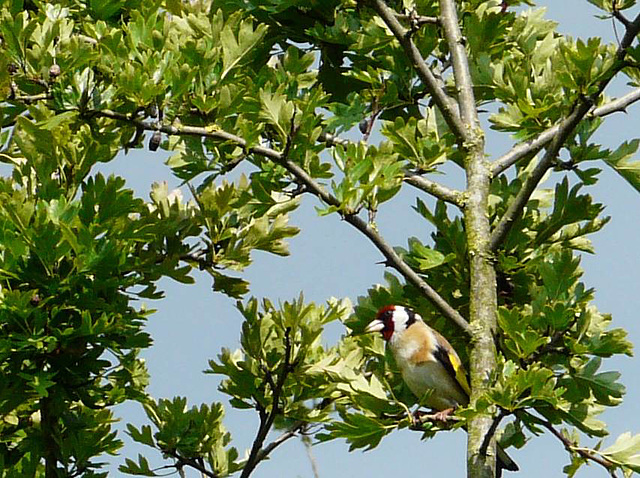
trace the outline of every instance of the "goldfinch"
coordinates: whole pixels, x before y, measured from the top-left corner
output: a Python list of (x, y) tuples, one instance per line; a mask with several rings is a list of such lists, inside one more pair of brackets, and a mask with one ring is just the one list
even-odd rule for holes
[[(464, 406), (469, 403), (470, 387), (464, 368), (458, 355), (448, 341), (440, 334), (427, 325), (419, 315), (410, 309), (402, 306), (391, 305), (381, 308), (376, 317), (366, 328), (366, 332), (380, 332), (388, 344), (405, 382), (410, 390), (420, 399), (424, 398), (424, 405), (438, 411), (436, 417), (443, 421), (458, 406)], [(497, 456), (498, 460), (497, 475), (500, 478), (502, 469), (510, 471), (519, 471), (518, 465), (498, 445)]]

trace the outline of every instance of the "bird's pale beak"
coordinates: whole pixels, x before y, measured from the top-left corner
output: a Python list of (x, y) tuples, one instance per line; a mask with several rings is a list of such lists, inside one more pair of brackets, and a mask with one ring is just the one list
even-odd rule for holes
[(384, 323), (380, 320), (376, 319), (371, 322), (368, 325), (365, 329), (365, 332), (368, 333), (377, 332), (381, 332), (384, 328)]

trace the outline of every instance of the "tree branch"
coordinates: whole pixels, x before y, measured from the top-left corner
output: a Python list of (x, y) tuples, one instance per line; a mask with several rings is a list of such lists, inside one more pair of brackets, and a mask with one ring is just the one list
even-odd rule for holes
[(531, 195), (546, 172), (552, 165), (565, 142), (582, 120), (593, 107), (597, 100), (611, 80), (624, 66), (624, 57), (627, 49), (632, 43), (640, 31), (640, 15), (639, 13), (627, 29), (616, 54), (617, 62), (612, 68), (611, 73), (600, 82), (596, 91), (588, 97), (581, 97), (571, 114), (561, 122), (544, 156), (525, 180), (522, 187), (491, 234), (491, 250), (495, 251), (505, 239), (512, 226), (520, 216)]
[(241, 473), (240, 478), (248, 478), (255, 468), (267, 455), (261, 453), (264, 441), (272, 427), (277, 416), (280, 412), (279, 407), (280, 396), (287, 377), (292, 370), (292, 347), (290, 335), (291, 329), (287, 327), (284, 338), (285, 344), (284, 362), (276, 383), (272, 391), (272, 402), (270, 411), (267, 413), (260, 412), (260, 424), (249, 455)]
[[(235, 142), (244, 147), (246, 142), (241, 138), (223, 131), (204, 127), (198, 127), (163, 125), (133, 117), (125, 114), (109, 110), (102, 110), (89, 112), (93, 115), (131, 123), (136, 126), (136, 131), (158, 131), (170, 135), (194, 135)], [(417, 174), (407, 173), (404, 179), (407, 183), (437, 198), (460, 207), (464, 205), (462, 192), (449, 188), (434, 181), (429, 180)], [(340, 145), (345, 146), (350, 145), (351, 141), (323, 131), (317, 140), (331, 146)], [(281, 154), (269, 148), (253, 147), (249, 152), (278, 160)], [(47, 99), (51, 99), (50, 95), (43, 94), (28, 96), (22, 96), (15, 99), (27, 102), (33, 102)], [(224, 166), (223, 172), (229, 172), (245, 159), (243, 155)]]
[[(535, 138), (515, 146), (510, 151), (494, 161), (492, 165), (492, 173), (494, 177), (503, 172), (524, 157), (528, 155), (536, 153), (550, 142), (557, 133), (560, 127), (560, 123), (547, 129)], [(640, 87), (631, 91), (618, 99), (610, 101), (588, 113), (588, 117), (604, 117), (616, 112), (626, 112), (627, 107), (640, 100)]]
[(557, 132), (554, 136), (552, 141), (544, 156), (525, 180), (521, 188), (492, 232), (490, 242), (490, 249), (495, 252), (502, 242), (503, 242), (514, 223), (520, 216), (531, 195), (538, 185), (544, 175), (552, 165), (564, 143), (591, 107), (591, 103), (586, 101), (580, 104), (569, 117), (566, 118), (560, 125)]
[[(405, 278), (421, 291), (444, 315), (455, 323), (466, 332), (469, 332), (469, 324), (454, 308), (400, 258), (390, 245), (386, 243), (376, 230), (356, 214), (341, 212), (343, 219), (364, 234), (386, 258), (386, 265), (392, 267), (402, 274)], [(327, 204), (338, 207), (341, 205), (339, 200), (327, 192), (303, 169), (295, 163), (285, 158), (281, 158), (279, 162), (302, 183), (306, 186), (309, 191)]]
[(536, 422), (548, 430), (553, 435), (560, 440), (567, 451), (571, 453), (576, 453), (586, 460), (592, 461), (604, 467), (613, 478), (616, 478), (615, 469), (615, 464), (596, 454), (586, 449), (577, 446), (569, 439), (563, 435), (560, 431), (556, 429), (550, 421), (533, 415), (529, 413), (529, 416), (533, 418)]
[(52, 413), (52, 398), (49, 396), (40, 399), (40, 404), (41, 426), (43, 437), (44, 446), (45, 478), (54, 478), (58, 476), (58, 454), (59, 450), (56, 440), (56, 418)]
[[(286, 441), (297, 435), (306, 433), (310, 427), (310, 423), (303, 421), (296, 421), (288, 430), (284, 432), (270, 443), (259, 451), (258, 456), (258, 461), (261, 461), (269, 456), (272, 451)], [(315, 406), (315, 410), (321, 410), (333, 403), (334, 399), (325, 398)]]
[(451, 189), (437, 182), (425, 178), (417, 174), (411, 173), (406, 173), (404, 179), (405, 182), (441, 200), (455, 205), (460, 208), (464, 207), (464, 194), (460, 191), (453, 189)]
[(631, 21), (628, 20), (621, 11), (616, 8), (616, 1), (614, 0), (613, 3), (612, 16), (623, 24), (626, 28), (630, 28), (631, 26)]
[(320, 478), (317, 461), (313, 453), (312, 448), (313, 444), (310, 437), (307, 435), (302, 435), (301, 440), (304, 446), (312, 469), (313, 477), (316, 478)]
[(184, 457), (171, 450), (162, 450), (163, 453), (177, 460), (176, 464), (163, 467), (163, 468), (172, 467), (178, 470), (185, 466), (188, 466), (200, 472), (204, 476), (211, 478), (217, 478), (220, 476), (215, 473), (209, 470), (201, 464), (196, 461), (195, 459), (191, 458)]
[(441, 86), (410, 37), (410, 32), (401, 25), (396, 17), (396, 13), (385, 4), (384, 0), (370, 0), (373, 7), (400, 43), (406, 54), (412, 63), (418, 75), (432, 97), (442, 114), (445, 121), (453, 133), (464, 142), (467, 138), (467, 131), (458, 112), (457, 104), (446, 92)]
[[(483, 133), (480, 129), (476, 104), (473, 89), (473, 85), (468, 63), (468, 58), (461, 31), (459, 25), (455, 2), (452, 0), (440, 0), (440, 21), (443, 27), (446, 41), (451, 53), (459, 107), (465, 132), (461, 135), (461, 139), (468, 141)], [(474, 132), (468, 131), (469, 128), (474, 128)]]
[(351, 141), (337, 136), (333, 134), (325, 132), (323, 132), (318, 136), (318, 141), (323, 142), (331, 146), (340, 145), (344, 146), (348, 146), (351, 142)]
[(619, 98), (608, 102), (590, 112), (589, 116), (598, 117), (604, 117), (616, 112), (626, 112), (626, 108), (640, 99), (640, 86)]
[[(131, 117), (127, 115), (109, 110), (92, 111), (93, 115), (127, 122), (151, 131), (160, 131), (169, 135), (192, 135), (211, 138), (223, 141), (230, 141), (245, 149), (247, 153), (260, 155), (279, 163), (283, 166), (311, 193), (327, 204), (340, 208), (340, 201), (321, 187), (304, 169), (275, 150), (264, 146), (256, 146), (248, 147), (246, 141), (242, 138), (214, 127), (200, 127), (180, 125), (163, 125)], [(390, 245), (386, 243), (382, 237), (359, 216), (341, 211), (343, 219), (364, 234), (382, 254), (386, 260), (386, 265), (395, 269), (417, 288), (439, 309), (442, 314), (451, 320), (465, 332), (469, 333), (469, 324), (460, 313), (456, 310), (400, 258)]]
[(34, 103), (40, 101), (53, 99), (53, 95), (48, 92), (38, 94), (30, 95), (15, 95), (8, 98), (8, 101), (15, 101), (22, 102), (28, 104)]
[(558, 132), (561, 125), (557, 124), (549, 128), (536, 137), (523, 143), (520, 143), (515, 146), (508, 152), (493, 162), (492, 167), (492, 176), (496, 177), (524, 157), (538, 152), (552, 140)]
[(480, 452), (482, 455), (486, 455), (490, 443), (495, 434), (500, 423), (510, 412), (504, 409), (501, 409), (499, 414), (493, 418), (491, 426), (488, 431), (484, 438), (480, 448)]
[(271, 452), (283, 443), (292, 438), (302, 431), (309, 425), (305, 422), (299, 422), (288, 430), (284, 432), (266, 446), (259, 451), (257, 457), (258, 462), (263, 460), (268, 457)]
[(408, 14), (397, 14), (395, 15), (398, 20), (408, 21), (413, 25), (411, 26), (419, 27), (426, 24), (438, 25), (440, 20), (436, 17), (418, 15), (414, 12), (412, 12)]
[[(466, 50), (464, 43), (454, 0), (440, 0), (440, 21), (443, 27), (445, 40), (451, 55), (457, 96), (464, 128), (462, 148), (464, 153), (464, 166), (467, 180), (464, 214), (470, 274), (470, 320), (472, 332), (472, 345), (470, 353), (471, 401), (472, 405), (489, 388), (489, 379), (496, 367), (496, 354), (494, 336), (497, 325), (497, 297), (496, 274), (489, 247), (490, 225), (488, 213), (491, 178), (490, 165), (485, 158), (484, 145), (484, 133), (480, 125)], [(496, 446), (491, 429), (493, 424), (492, 413), (488, 410), (474, 416), (468, 423), (467, 464), (467, 475), (479, 478), (494, 478), (497, 471)]]

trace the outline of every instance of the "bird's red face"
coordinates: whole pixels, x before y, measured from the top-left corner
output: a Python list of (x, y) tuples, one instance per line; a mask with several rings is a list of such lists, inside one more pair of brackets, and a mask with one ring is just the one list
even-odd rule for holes
[(380, 332), (385, 340), (389, 341), (395, 332), (399, 332), (403, 331), (416, 321), (416, 316), (413, 311), (402, 306), (388, 305), (379, 310), (376, 317), (366, 328), (366, 332)]

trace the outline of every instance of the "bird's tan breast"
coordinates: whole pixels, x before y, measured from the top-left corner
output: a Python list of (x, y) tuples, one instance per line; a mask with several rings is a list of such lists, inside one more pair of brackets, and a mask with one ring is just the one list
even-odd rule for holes
[(426, 362), (430, 362), (434, 360), (432, 353), (433, 347), (433, 336), (425, 326), (417, 326), (423, 324), (416, 324), (406, 330), (398, 340), (394, 347), (397, 352), (401, 351), (402, 358), (400, 359), (405, 361), (410, 365), (414, 366)]

